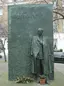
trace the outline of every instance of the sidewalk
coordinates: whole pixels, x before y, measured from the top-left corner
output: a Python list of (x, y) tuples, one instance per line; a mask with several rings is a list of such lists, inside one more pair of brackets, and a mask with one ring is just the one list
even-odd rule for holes
[[(8, 65), (7, 67), (8, 63), (6, 62), (5, 64), (4, 60), (0, 60), (0, 86), (64, 86), (64, 71), (63, 73), (64, 69), (64, 64), (60, 65), (62, 64), (55, 64), (55, 80), (50, 83), (50, 85), (41, 85), (36, 83), (26, 84), (18, 84), (13, 81), (8, 81)], [(60, 67), (60, 68), (59, 69), (59, 67)], [(60, 69), (61, 69), (61, 70), (60, 71)]]

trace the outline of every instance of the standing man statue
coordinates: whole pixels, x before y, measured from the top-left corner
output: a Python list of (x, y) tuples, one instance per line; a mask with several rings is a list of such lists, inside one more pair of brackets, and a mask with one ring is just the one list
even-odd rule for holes
[(32, 61), (32, 74), (36, 75), (37, 76), (45, 74), (44, 73), (44, 57), (43, 44), (43, 29), (42, 28), (38, 28), (37, 35), (35, 36), (33, 36), (32, 43), (31, 51)]
[(51, 39), (48, 37), (43, 37), (43, 29), (42, 28), (38, 28), (37, 35), (35, 36), (33, 36), (31, 50), (31, 55), (32, 59), (31, 57), (32, 61), (32, 74), (35, 74), (33, 75), (38, 77), (40, 75), (46, 75), (47, 79), (48, 82), (48, 79), (53, 80), (54, 78), (54, 64), (53, 66), (54, 62), (53, 57), (52, 49), (51, 45), (52, 47), (51, 43), (52, 45)]

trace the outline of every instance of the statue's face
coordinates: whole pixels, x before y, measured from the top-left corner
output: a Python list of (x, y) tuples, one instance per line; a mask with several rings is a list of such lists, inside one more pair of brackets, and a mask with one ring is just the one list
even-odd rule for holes
[(40, 37), (43, 33), (43, 30), (38, 30), (38, 34)]

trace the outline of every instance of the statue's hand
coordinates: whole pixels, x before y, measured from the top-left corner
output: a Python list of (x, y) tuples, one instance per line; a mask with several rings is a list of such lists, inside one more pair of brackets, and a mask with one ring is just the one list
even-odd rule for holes
[(33, 53), (31, 51), (31, 56), (33, 56)]

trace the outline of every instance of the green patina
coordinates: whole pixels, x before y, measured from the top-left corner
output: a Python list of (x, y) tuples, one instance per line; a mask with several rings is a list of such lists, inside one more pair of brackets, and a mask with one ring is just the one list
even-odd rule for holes
[[(53, 28), (52, 13), (52, 5), (41, 5), (43, 4), (39, 5), (41, 4), (35, 5), (36, 4), (32, 5), (27, 5), (23, 4), (25, 5), (16, 5), (12, 6), (14, 5), (8, 7), (8, 11), (9, 31), (8, 39), (9, 43), (8, 42), (9, 54), (9, 61), (8, 65), (9, 69), (9, 80), (13, 80), (17, 78), (17, 76), (30, 75), (31, 75), (31, 57), (30, 52), (31, 54), (30, 50), (31, 52), (31, 43), (32, 37), (36, 35), (37, 33), (37, 29), (39, 28), (43, 28), (44, 30), (43, 34), (44, 36), (44, 37), (48, 38), (48, 42), (50, 47), (50, 51), (51, 49), (50, 54), (52, 56), (50, 56), (52, 60), (51, 60), (50, 64), (48, 63), (47, 62), (48, 62), (48, 58), (47, 57), (46, 62), (48, 66), (45, 67), (47, 68), (45, 70), (47, 74), (49, 71), (48, 72), (49, 68), (47, 67), (50, 65), (52, 65), (52, 69), (51, 70), (53, 71), (52, 74), (52, 78), (54, 75), (54, 64), (53, 66), (54, 61), (53, 54)], [(45, 50), (45, 54), (47, 54), (46, 51), (47, 53), (49, 48), (45, 47), (44, 52)]]

